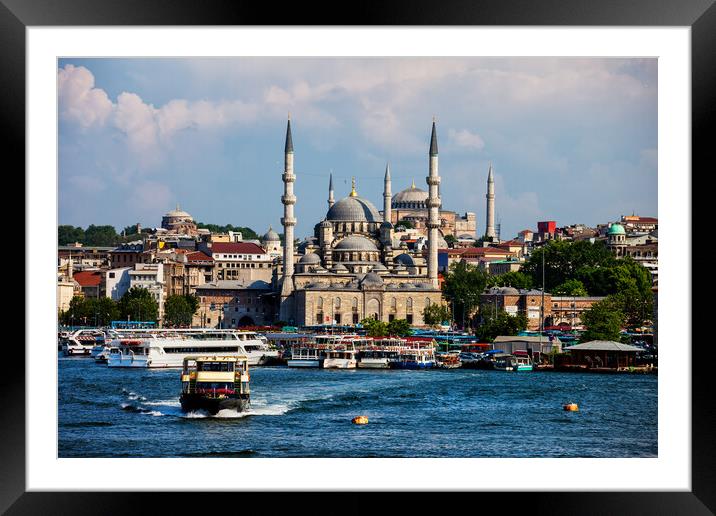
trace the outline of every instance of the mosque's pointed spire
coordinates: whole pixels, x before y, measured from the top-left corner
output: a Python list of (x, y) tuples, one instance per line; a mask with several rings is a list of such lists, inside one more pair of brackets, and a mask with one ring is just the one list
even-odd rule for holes
[(294, 152), (293, 147), (291, 129), (290, 113), (288, 117), (286, 136), (285, 151), (286, 154)]
[(386, 165), (386, 168), (384, 180), (386, 181), (390, 181), (391, 177), (390, 176), (390, 167), (388, 162)]
[(494, 181), (493, 174), (493, 169), (491, 161), (489, 164), (488, 178), (488, 182), (492, 182)]
[(432, 130), (430, 148), (430, 155), (433, 156), (439, 155), (438, 154), (437, 140), (436, 129), (435, 118), (433, 116)]
[(358, 194), (357, 193), (355, 183), (355, 177), (352, 177), (352, 190), (350, 194), (351, 197), (357, 197)]

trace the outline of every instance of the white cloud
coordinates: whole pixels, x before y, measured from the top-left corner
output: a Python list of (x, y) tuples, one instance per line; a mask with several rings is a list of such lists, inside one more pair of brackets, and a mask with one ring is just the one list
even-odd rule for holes
[(473, 148), (474, 149), (481, 150), (485, 147), (485, 142), (479, 134), (473, 133), (466, 129), (457, 130), (450, 128), (448, 132), (449, 140), (461, 147)]
[(86, 67), (76, 67), (69, 64), (58, 70), (58, 97), (60, 108), (60, 116), (66, 120), (78, 123), (82, 127), (86, 128), (94, 125), (102, 125), (111, 114), (113, 106), (105, 91), (94, 87), (94, 76)]

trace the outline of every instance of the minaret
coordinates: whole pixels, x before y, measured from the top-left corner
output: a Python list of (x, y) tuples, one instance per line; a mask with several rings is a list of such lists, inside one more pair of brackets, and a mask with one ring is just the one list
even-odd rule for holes
[(289, 115), (287, 126), (285, 149), (285, 165), (282, 177), (284, 184), (284, 194), (281, 199), (284, 206), (284, 215), (281, 221), (284, 228), (283, 271), (283, 279), (281, 291), (281, 301), (280, 318), (286, 321), (294, 320), (292, 303), (287, 299), (293, 292), (294, 254), (294, 227), (296, 223), (294, 216), (294, 207), (296, 200), (293, 190), (293, 185), (295, 181), (294, 168), (294, 153), (292, 141), (291, 127)]
[(329, 188), (328, 205), (329, 209), (333, 206), (335, 202), (334, 199), (334, 192), (332, 180), (332, 173), (330, 174), (329, 183)]
[(487, 182), (486, 207), (486, 230), (485, 235), (489, 238), (494, 238), (496, 237), (494, 221), (494, 197), (495, 199), (494, 190), (494, 182), (492, 165), (490, 162)]
[(389, 163), (388, 165), (387, 163), (384, 181), (384, 208), (383, 212), (384, 216), (384, 222), (390, 223), (392, 218), (391, 205), (392, 196), (391, 191), (391, 183)]
[(429, 194), (427, 202), (427, 206), (429, 210), (429, 217), (427, 225), (429, 231), (428, 236), (428, 278), (436, 289), (438, 287), (437, 270), (438, 262), (437, 258), (438, 252), (438, 229), (440, 225), (439, 215), (440, 201), (438, 188), (440, 183), (440, 178), (438, 174), (438, 153), (435, 120), (433, 117), (432, 131), (429, 154), (429, 174), (426, 180), (429, 187)]

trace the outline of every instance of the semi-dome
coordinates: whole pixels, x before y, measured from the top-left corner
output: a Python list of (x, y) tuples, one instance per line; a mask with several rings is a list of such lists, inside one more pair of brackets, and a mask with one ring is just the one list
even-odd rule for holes
[(623, 226), (617, 223), (611, 225), (608, 231), (608, 235), (620, 235), (625, 234), (625, 230)]
[(410, 267), (414, 266), (414, 261), (412, 257), (408, 254), (406, 253), (402, 253), (394, 258), (394, 262), (399, 263), (408, 267)]
[(429, 196), (428, 192), (416, 187), (414, 182), (411, 187), (395, 194), (391, 201), (391, 206), (394, 208), (426, 208), (426, 202)]
[(307, 254), (306, 254), (300, 258), (299, 263), (304, 264), (319, 264), (320, 262), (320, 257), (315, 253), (309, 253)]
[(377, 274), (373, 272), (368, 272), (363, 278), (360, 285), (382, 285), (384, 282), (382, 278)]
[(350, 235), (342, 240), (336, 245), (335, 250), (340, 251), (378, 251), (377, 247), (370, 239), (356, 235)]
[(507, 286), (506, 287), (502, 287), (499, 292), (503, 295), (519, 295), (520, 293), (516, 288)]
[(348, 270), (344, 265), (340, 263), (336, 263), (330, 268), (331, 272), (336, 273), (344, 273), (348, 272)]
[(270, 226), (268, 231), (263, 235), (262, 239), (264, 242), (275, 241), (280, 241), (280, 238), (278, 234), (273, 230), (271, 226)]
[(326, 220), (333, 221), (381, 222), (382, 218), (375, 206), (369, 201), (357, 196), (349, 196), (335, 203), (329, 210), (326, 216)]

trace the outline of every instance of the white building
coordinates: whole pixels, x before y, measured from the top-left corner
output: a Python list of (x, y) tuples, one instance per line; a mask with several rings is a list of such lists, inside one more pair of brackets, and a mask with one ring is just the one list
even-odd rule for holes
[(151, 264), (137, 263), (134, 270), (128, 270), (130, 281), (129, 288), (145, 288), (152, 294), (158, 305), (159, 319), (163, 319), (164, 309), (164, 283), (163, 264), (159, 263)]
[(132, 271), (132, 267), (125, 267), (105, 271), (106, 297), (110, 298), (115, 301), (119, 301), (124, 294), (130, 289), (131, 281), (129, 272)]

